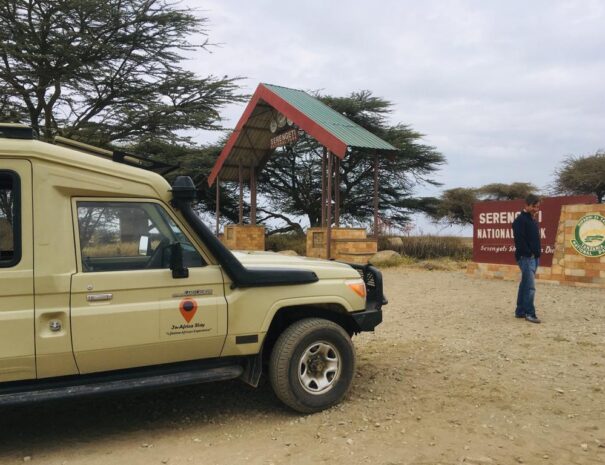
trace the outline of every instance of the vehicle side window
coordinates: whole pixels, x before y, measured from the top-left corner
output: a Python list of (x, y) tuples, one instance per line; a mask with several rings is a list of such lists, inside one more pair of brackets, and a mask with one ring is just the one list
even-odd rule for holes
[(0, 171), (0, 267), (10, 267), (19, 263), (21, 257), (20, 204), (20, 181), (18, 175), (11, 171)]
[(183, 259), (185, 267), (198, 267), (205, 266), (204, 260), (195, 248), (162, 207), (154, 203), (124, 202), (77, 202), (77, 209), (80, 243), (83, 267), (85, 272), (116, 271), (170, 268), (171, 245), (177, 242), (181, 244), (183, 252)]

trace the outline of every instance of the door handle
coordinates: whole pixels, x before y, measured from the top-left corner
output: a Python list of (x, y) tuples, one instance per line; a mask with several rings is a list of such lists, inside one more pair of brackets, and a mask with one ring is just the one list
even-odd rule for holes
[(113, 294), (109, 293), (105, 293), (101, 294), (88, 294), (86, 298), (88, 302), (92, 302), (107, 301), (112, 300), (113, 296)]

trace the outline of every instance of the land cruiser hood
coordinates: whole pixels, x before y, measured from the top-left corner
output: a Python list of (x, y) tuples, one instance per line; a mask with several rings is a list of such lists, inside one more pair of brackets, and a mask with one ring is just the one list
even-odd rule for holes
[(297, 256), (288, 256), (272, 252), (250, 251), (234, 251), (233, 253), (238, 260), (247, 268), (253, 269), (258, 268), (274, 268), (307, 270), (315, 272), (319, 279), (344, 279), (359, 278), (359, 273), (347, 264), (339, 262), (320, 259)]

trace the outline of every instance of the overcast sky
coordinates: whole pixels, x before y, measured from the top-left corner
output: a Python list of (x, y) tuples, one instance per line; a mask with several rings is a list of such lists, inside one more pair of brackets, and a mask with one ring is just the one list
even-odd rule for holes
[[(605, 1), (394, 1), (315, 1), (296, 2), (223, 0), (184, 0), (184, 4), (198, 9), (209, 18), (209, 40), (222, 44), (210, 53), (198, 52), (187, 66), (201, 74), (244, 76), (245, 91), (252, 93), (260, 81), (307, 90), (319, 90), (339, 97), (366, 88), (394, 103), (392, 122), (403, 122), (426, 135), (424, 140), (444, 154), (448, 163), (435, 178), (445, 185), (439, 189), (419, 189), (421, 195), (439, 195), (442, 188), (479, 186), (491, 182), (530, 181), (545, 189), (551, 181), (553, 169), (568, 154), (587, 155), (605, 147)], [(226, 126), (233, 127), (244, 109), (243, 105), (225, 109)], [(202, 140), (215, 140), (218, 135), (205, 135)]]

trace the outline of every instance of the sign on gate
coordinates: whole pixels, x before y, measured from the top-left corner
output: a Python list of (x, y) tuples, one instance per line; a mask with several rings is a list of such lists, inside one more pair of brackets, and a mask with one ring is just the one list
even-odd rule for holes
[[(526, 203), (522, 200), (513, 201), (493, 201), (481, 202), (474, 204), (473, 213), (473, 261), (480, 263), (505, 264), (516, 265), (514, 254), (515, 250), (512, 223)], [(556, 239), (557, 230), (560, 219), (562, 206), (573, 204), (595, 204), (597, 199), (593, 196), (586, 196), (550, 197), (542, 199), (538, 216), (539, 227), (542, 247), (541, 266), (551, 267)]]
[(299, 137), (298, 130), (293, 128), (275, 136), (270, 139), (270, 148), (273, 149), (286, 145), (291, 144), (297, 141)]

